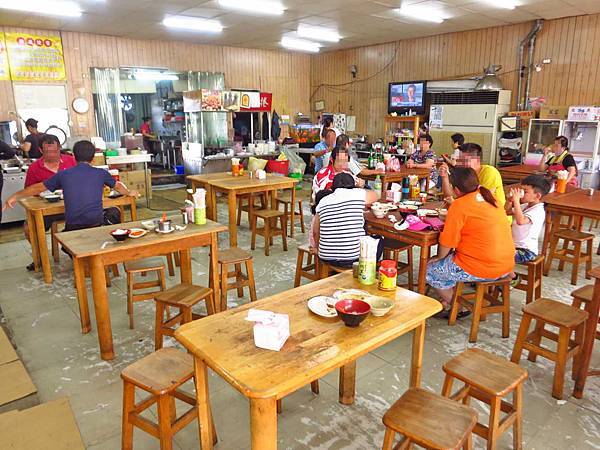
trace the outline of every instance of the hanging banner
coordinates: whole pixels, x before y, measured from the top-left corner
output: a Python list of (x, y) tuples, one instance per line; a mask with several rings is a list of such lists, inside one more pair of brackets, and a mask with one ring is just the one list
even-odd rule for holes
[(8, 58), (7, 51), (5, 43), (5, 38), (4, 33), (0, 33), (0, 80), (10, 80), (10, 76)]
[(202, 110), (201, 104), (202, 98), (202, 90), (196, 90), (192, 91), (183, 91), (183, 98), (184, 112), (198, 112)]
[(258, 92), (243, 91), (241, 94), (241, 109), (244, 110), (253, 109), (258, 109), (260, 106), (260, 93)]
[(272, 107), (272, 93), (265, 93), (261, 92), (260, 95), (260, 105), (258, 109), (258, 110), (263, 111), (271, 111)]
[(61, 81), (66, 79), (66, 76), (61, 38), (57, 36), (48, 36), (34, 35), (23, 33), (10, 33), (6, 32), (5, 39), (10, 69), (10, 74), (13, 81)]

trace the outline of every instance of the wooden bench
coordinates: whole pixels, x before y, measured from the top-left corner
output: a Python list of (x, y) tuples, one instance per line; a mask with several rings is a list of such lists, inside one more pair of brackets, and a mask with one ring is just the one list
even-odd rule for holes
[[(287, 218), (284, 212), (272, 209), (264, 209), (252, 212), (251, 220), (252, 226), (251, 245), (251, 249), (254, 250), (256, 245), (256, 236), (258, 235), (263, 236), (265, 243), (265, 256), (269, 256), (269, 249), (272, 244), (274, 237), (281, 236), (284, 251), (287, 251)], [(256, 224), (259, 218), (263, 220), (264, 226), (259, 228)], [(279, 228), (277, 224), (278, 220), (280, 224)]]
[[(226, 250), (219, 251), (218, 258), (218, 265), (220, 273), (219, 279), (220, 279), (221, 296), (220, 303), (220, 311), (225, 311), (227, 308), (227, 294), (229, 290), (236, 289), (239, 298), (244, 297), (243, 288), (248, 286), (251, 302), (256, 301), (256, 292), (253, 268), (253, 259), (251, 254), (237, 247), (233, 247)], [(241, 263), (245, 263), (246, 275), (242, 274)], [(229, 283), (229, 278), (235, 278), (235, 282)], [(230, 272), (229, 268), (233, 264), (234, 270)]]

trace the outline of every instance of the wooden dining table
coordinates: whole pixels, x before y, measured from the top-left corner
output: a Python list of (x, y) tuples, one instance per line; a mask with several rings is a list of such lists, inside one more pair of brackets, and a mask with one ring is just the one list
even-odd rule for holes
[[(431, 255), (431, 247), (438, 244), (438, 241), (440, 232), (433, 230), (420, 231), (406, 230), (399, 231), (394, 228), (394, 224), (388, 219), (388, 215), (394, 215), (398, 222), (402, 219), (399, 211), (392, 211), (384, 217), (380, 219), (375, 217), (373, 213), (369, 210), (364, 215), (367, 234), (384, 236), (384, 238), (398, 241), (414, 245), (420, 247), (419, 265), (417, 291), (423, 295), (426, 290), (426, 275), (427, 265)], [(422, 208), (434, 209), (443, 207), (444, 202), (427, 202)]]
[[(217, 193), (220, 192), (226, 194), (228, 199), (229, 237), (231, 247), (237, 246), (237, 197), (240, 195), (261, 193), (262, 192), (270, 193), (271, 201), (271, 208), (276, 208), (276, 201), (277, 190), (284, 189), (291, 189), (291, 199), (292, 205), (295, 205), (295, 186), (300, 180), (288, 177), (271, 174), (267, 174), (266, 179), (250, 178), (249, 173), (235, 177), (231, 174), (226, 172), (218, 174), (197, 175), (188, 177), (194, 187), (204, 187), (207, 191), (206, 203), (207, 209), (207, 217), (212, 220), (217, 220)], [(290, 213), (291, 214), (290, 221), (294, 223), (295, 208), (292, 207)]]
[(374, 181), (379, 174), (382, 184), (382, 192), (386, 191), (391, 183), (401, 183), (404, 178), (410, 175), (418, 175), (419, 183), (430, 178), (431, 170), (427, 168), (409, 168), (402, 164), (400, 171), (383, 171), (380, 173), (358, 174), (359, 178), (369, 181)]
[[(60, 200), (57, 202), (51, 203), (38, 196), (34, 196), (21, 199), (18, 201), (24, 208), (26, 212), (27, 222), (29, 225), (29, 235), (32, 251), (32, 256), (36, 272), (42, 269), (45, 283), (52, 283), (53, 278), (46, 239), (46, 232), (44, 224), (44, 217), (48, 216), (64, 214), (65, 210), (64, 201)], [(113, 198), (103, 198), (103, 208), (116, 207), (120, 209), (122, 220), (124, 217), (124, 207), (129, 206), (132, 221), (137, 220), (137, 213), (136, 198), (127, 196), (121, 196)]]
[[(210, 246), (210, 276), (209, 285), (213, 289), (215, 298), (220, 298), (217, 263), (218, 254), (217, 233), (228, 230), (224, 225), (208, 220), (205, 225), (188, 224), (185, 230), (177, 230), (168, 234), (162, 234), (152, 231), (137, 239), (129, 238), (122, 242), (116, 242), (108, 233), (117, 227), (113, 225), (75, 231), (57, 233), (56, 238), (73, 257), (74, 274), (79, 306), (82, 332), (87, 334), (91, 329), (85, 278), (85, 265), (89, 266), (90, 270), (93, 298), (100, 351), (102, 359), (110, 360), (115, 357), (105, 272), (105, 266), (148, 257), (165, 255), (178, 252), (180, 257), (180, 277), (182, 283), (192, 283), (191, 248), (203, 246)], [(119, 224), (118, 228), (143, 228), (140, 221)], [(181, 217), (170, 217), (175, 224), (181, 224)]]
[[(376, 285), (366, 286), (359, 284), (350, 271), (292, 289), (255, 302), (183, 325), (174, 335), (194, 356), (201, 450), (213, 449), (212, 420), (207, 371), (210, 368), (250, 400), (251, 449), (256, 450), (275, 450), (277, 446), (277, 401), (308, 384), (339, 368), (340, 372), (339, 401), (346, 406), (353, 403), (355, 395), (356, 362), (360, 357), (408, 332), (413, 331), (410, 382), (411, 387), (420, 386), (426, 319), (441, 311), (441, 304), (434, 299), (400, 288), (393, 292), (381, 292)], [(357, 328), (347, 328), (339, 318), (324, 318), (311, 313), (307, 307), (307, 300), (316, 295), (331, 295), (339, 288), (358, 288), (375, 295), (388, 297), (394, 301), (394, 307), (383, 317), (368, 316)], [(290, 336), (279, 352), (255, 347), (253, 337), (253, 324), (245, 320), (251, 308), (289, 315)]]
[(535, 174), (544, 174), (544, 172), (539, 170), (539, 168), (537, 165), (533, 165), (517, 164), (519, 165), (506, 166), (502, 166), (498, 168), (504, 184), (518, 183), (527, 176)]

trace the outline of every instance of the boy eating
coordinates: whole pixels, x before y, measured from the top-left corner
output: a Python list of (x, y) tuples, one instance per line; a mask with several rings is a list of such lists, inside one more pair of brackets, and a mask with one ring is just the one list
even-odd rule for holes
[[(515, 258), (515, 263), (522, 263), (530, 261), (536, 258), (539, 252), (538, 239), (545, 221), (545, 214), (544, 205), (541, 199), (550, 191), (550, 182), (542, 176), (538, 175), (531, 175), (522, 180), (520, 188), (512, 188), (509, 194), (509, 198), (506, 204), (506, 208), (507, 214), (513, 216), (512, 228), (512, 235), (516, 249)], [(513, 272), (513, 285), (517, 285), (519, 281)]]

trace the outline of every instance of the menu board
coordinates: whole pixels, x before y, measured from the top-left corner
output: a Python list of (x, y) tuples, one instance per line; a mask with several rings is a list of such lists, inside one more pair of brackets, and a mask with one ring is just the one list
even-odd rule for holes
[(5, 43), (4, 33), (0, 33), (0, 80), (10, 80), (10, 75), (9, 68), (7, 51)]
[(5, 39), (8, 55), (10, 70), (10, 74), (13, 81), (61, 81), (66, 79), (66, 76), (61, 38), (57, 36), (49, 36), (35, 35), (23, 33), (7, 33), (5, 35)]

